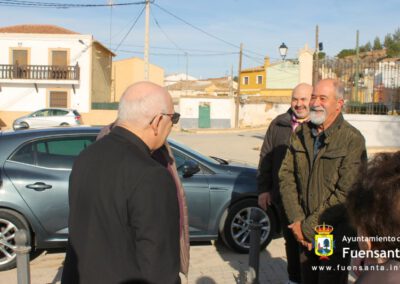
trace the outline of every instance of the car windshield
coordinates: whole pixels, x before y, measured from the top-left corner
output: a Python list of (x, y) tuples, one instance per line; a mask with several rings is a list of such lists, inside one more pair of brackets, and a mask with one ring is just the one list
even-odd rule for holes
[(174, 140), (170, 139), (169, 138), (169, 143), (170, 141), (172, 145), (176, 145), (177, 147), (182, 149), (186, 151), (187, 152), (199, 157), (205, 161), (212, 164), (219, 164), (221, 163), (217, 160), (204, 155), (197, 151), (196, 151), (192, 148), (190, 148)]

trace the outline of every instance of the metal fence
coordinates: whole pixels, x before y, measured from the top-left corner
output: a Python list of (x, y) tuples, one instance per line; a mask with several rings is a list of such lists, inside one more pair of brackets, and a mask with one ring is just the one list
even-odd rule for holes
[(18, 64), (10, 65), (5, 65), (3, 63), (0, 67), (0, 79), (24, 79), (47, 80), (79, 80), (80, 70), (78, 64), (74, 66), (68, 66), (46, 65), (16, 65)]
[(373, 60), (337, 59), (327, 58), (318, 62), (318, 80), (328, 78), (334, 78), (343, 82), (345, 86), (345, 100), (346, 104), (345, 109), (345, 113), (376, 114), (400, 114), (400, 61), (386, 60), (382, 60), (378, 62)]

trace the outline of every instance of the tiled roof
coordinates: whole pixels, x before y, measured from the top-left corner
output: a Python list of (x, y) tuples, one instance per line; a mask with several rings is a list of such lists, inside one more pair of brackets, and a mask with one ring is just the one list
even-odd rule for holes
[(241, 72), (249, 72), (258, 71), (262, 71), (264, 70), (264, 66), (256, 66), (258, 67), (246, 68), (241, 70)]
[[(224, 77), (220, 78), (211, 78), (203, 80), (197, 80), (180, 81), (174, 84), (167, 86), (168, 91), (186, 90), (201, 91), (205, 91), (207, 87), (208, 88), (214, 86), (216, 91), (222, 92), (223, 91), (229, 91), (230, 89), (230, 85), (231, 83), (228, 77)], [(236, 87), (233, 88), (236, 89)]]
[(80, 34), (73, 31), (60, 27), (53, 25), (16, 25), (14, 26), (0, 27), (0, 33), (24, 33), (43, 34)]
[(211, 85), (211, 82), (207, 81), (193, 81), (187, 80), (189, 81), (180, 81), (174, 84), (167, 86), (167, 88), (169, 91), (186, 90), (190, 89), (191, 90), (195, 90), (200, 91), (204, 90)]

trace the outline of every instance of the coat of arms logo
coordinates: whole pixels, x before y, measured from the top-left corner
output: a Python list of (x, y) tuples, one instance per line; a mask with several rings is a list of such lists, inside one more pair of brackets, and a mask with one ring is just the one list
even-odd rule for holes
[(332, 255), (334, 246), (333, 235), (331, 234), (334, 229), (333, 226), (327, 225), (324, 223), (323, 225), (319, 225), (314, 228), (316, 232), (315, 238), (314, 249), (316, 255), (320, 256), (320, 260), (326, 259), (325, 260), (329, 259), (328, 256)]

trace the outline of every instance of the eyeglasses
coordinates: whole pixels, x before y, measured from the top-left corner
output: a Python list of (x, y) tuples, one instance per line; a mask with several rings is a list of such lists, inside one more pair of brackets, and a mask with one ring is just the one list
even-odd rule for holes
[[(172, 122), (172, 124), (174, 124), (178, 123), (180, 116), (180, 114), (176, 112), (175, 112), (171, 114), (165, 113), (159, 113), (162, 115), (169, 116)], [(154, 120), (157, 116), (157, 114), (150, 122), (149, 124), (152, 124)]]

